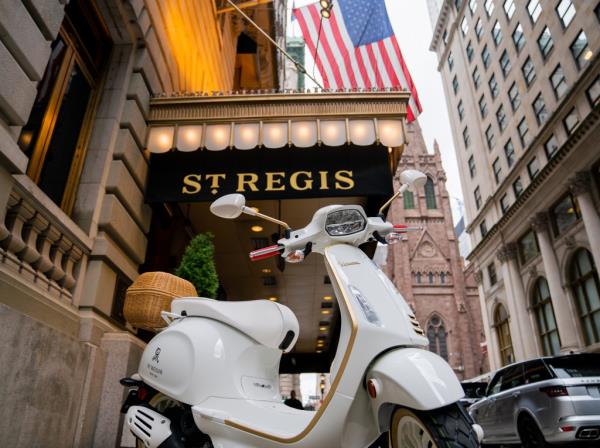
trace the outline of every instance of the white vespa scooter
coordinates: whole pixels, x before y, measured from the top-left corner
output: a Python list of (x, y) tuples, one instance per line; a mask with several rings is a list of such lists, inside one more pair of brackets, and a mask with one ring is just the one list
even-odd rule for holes
[[(296, 317), (288, 307), (269, 301), (223, 302), (210, 299), (186, 298), (173, 300), (170, 312), (161, 313), (169, 325), (149, 342), (143, 354), (137, 374), (121, 381), (132, 389), (123, 409), (127, 425), (138, 439), (138, 446), (224, 448), (261, 447), (364, 448), (388, 430), (393, 448), (478, 447), (482, 432), (457, 402), (463, 395), (462, 387), (449, 365), (439, 356), (427, 350), (428, 342), (409, 307), (391, 282), (357, 246), (368, 241), (390, 242), (397, 240), (406, 227), (393, 225), (380, 217), (368, 218), (361, 206), (332, 205), (319, 209), (305, 228), (293, 231), (285, 223), (263, 215), (246, 206), (243, 195), (233, 194), (219, 198), (210, 207), (217, 216), (232, 219), (244, 213), (274, 221), (286, 227), (286, 236), (275, 245), (250, 253), (253, 260), (280, 255), (290, 262), (300, 262), (311, 252), (323, 254), (339, 307), (342, 324), (338, 348), (331, 367), (331, 388), (318, 411), (297, 410), (282, 404), (279, 392), (278, 370), (281, 354), (292, 349), (298, 337), (299, 327)], [(408, 170), (400, 173), (401, 189), (382, 209), (409, 187), (423, 187), (427, 177), (418, 171)]]

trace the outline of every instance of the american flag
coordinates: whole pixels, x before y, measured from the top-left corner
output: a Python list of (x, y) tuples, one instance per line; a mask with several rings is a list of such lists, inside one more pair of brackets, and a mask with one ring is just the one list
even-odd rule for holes
[(329, 19), (321, 19), (319, 3), (293, 9), (294, 18), (298, 20), (303, 36), (321, 75), (324, 87), (328, 89), (355, 88), (373, 88), (398, 87), (410, 90), (411, 94), (407, 114), (408, 122), (413, 121), (422, 110), (417, 93), (394, 33), (388, 16), (384, 0), (332, 0), (333, 8)]

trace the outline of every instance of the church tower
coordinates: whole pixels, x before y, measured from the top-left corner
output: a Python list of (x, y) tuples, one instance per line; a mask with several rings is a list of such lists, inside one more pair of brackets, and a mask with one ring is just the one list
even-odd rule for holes
[[(426, 186), (414, 192), (407, 191), (402, 197), (394, 202), (388, 216), (390, 222), (423, 228), (418, 231), (409, 232), (401, 242), (389, 247), (386, 269), (398, 289), (410, 305), (430, 342), (430, 348), (448, 361), (460, 379), (467, 379), (488, 371), (482, 322), (477, 286), (472, 274), (465, 277), (463, 261), (459, 253), (458, 243), (454, 231), (449, 196), (445, 186), (446, 179), (437, 142), (434, 143), (434, 153), (429, 155), (418, 123), (407, 124), (407, 143), (398, 167), (398, 173), (406, 169), (418, 169), (428, 176)], [(395, 188), (399, 187), (396, 179)]]

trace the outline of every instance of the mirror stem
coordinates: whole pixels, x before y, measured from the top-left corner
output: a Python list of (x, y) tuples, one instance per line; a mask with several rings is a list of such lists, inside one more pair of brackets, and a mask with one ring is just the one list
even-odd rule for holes
[(409, 188), (408, 184), (403, 184), (399, 189), (387, 202), (383, 204), (378, 213), (379, 215), (383, 215), (384, 210), (398, 197)]
[(291, 230), (290, 226), (286, 223), (282, 221), (260, 213), (249, 207), (244, 206), (242, 210), (243, 213), (253, 216), (257, 216), (258, 217), (277, 224), (283, 227), (287, 230)]

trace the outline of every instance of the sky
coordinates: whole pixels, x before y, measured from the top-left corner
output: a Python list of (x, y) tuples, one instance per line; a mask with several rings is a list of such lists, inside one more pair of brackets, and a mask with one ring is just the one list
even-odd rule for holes
[[(455, 223), (462, 214), (462, 193), (460, 185), (458, 170), (441, 77), (437, 69), (437, 57), (435, 53), (429, 51), (432, 35), (432, 30), (425, 0), (385, 0), (389, 16), (405, 60), (417, 89), (423, 110), (418, 119), (422, 129), (429, 151), (433, 153), (433, 143), (436, 139), (439, 144), (443, 163), (447, 176), (447, 188), (450, 196), (454, 219)], [(288, 35), (301, 37), (301, 33), (296, 21), (288, 21)], [(313, 72), (314, 63), (311, 57), (307, 55), (306, 66), (309, 73)], [(296, 6), (301, 6), (315, 2), (313, 0), (295, 0)], [(292, 7), (292, 1), (288, 0), (288, 9)], [(315, 73), (318, 80), (318, 70), (314, 69)], [(309, 79), (306, 87), (311, 87)]]

